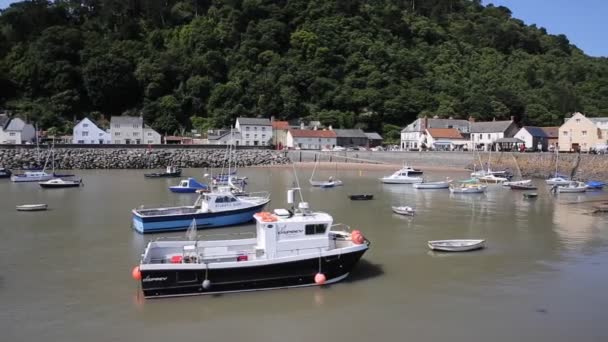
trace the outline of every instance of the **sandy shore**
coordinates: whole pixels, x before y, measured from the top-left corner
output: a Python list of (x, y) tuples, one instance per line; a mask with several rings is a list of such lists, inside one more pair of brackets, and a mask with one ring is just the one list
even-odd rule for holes
[[(317, 168), (317, 169), (324, 170), (361, 170), (372, 171), (376, 170), (381, 171), (395, 171), (401, 168), (402, 164), (378, 164), (356, 163), (330, 162), (319, 162)], [(431, 166), (417, 167), (413, 164), (412, 167), (419, 168), (424, 171), (467, 171), (463, 168)], [(315, 164), (314, 162), (298, 162), (294, 163), (297, 168), (310, 169), (314, 168)], [(276, 165), (252, 166), (255, 168), (292, 168), (291, 164), (287, 165)]]

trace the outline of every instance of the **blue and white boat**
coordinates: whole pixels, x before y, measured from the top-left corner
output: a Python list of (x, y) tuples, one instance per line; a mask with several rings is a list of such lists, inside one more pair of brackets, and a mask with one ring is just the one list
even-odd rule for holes
[(603, 188), (606, 184), (605, 182), (591, 180), (586, 182), (587, 188), (589, 190), (602, 190)]
[(194, 193), (198, 190), (205, 190), (209, 189), (208, 185), (199, 182), (195, 179), (190, 177), (190, 178), (180, 181), (179, 185), (175, 186), (170, 186), (169, 189), (171, 192), (178, 193)]
[(255, 213), (260, 211), (270, 201), (269, 192), (250, 193), (244, 196), (234, 196), (229, 185), (210, 192), (200, 194), (193, 206), (140, 209), (132, 209), (134, 230), (143, 233), (152, 233), (187, 230), (194, 220), (198, 229), (236, 225), (251, 221)]

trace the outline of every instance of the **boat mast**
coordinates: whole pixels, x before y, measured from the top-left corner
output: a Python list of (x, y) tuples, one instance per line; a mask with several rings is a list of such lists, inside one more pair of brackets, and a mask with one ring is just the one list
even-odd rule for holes
[(320, 158), (317, 158), (316, 162), (315, 160), (315, 165), (314, 165), (312, 174), (311, 175), (309, 180), (312, 181), (313, 181), (315, 173), (317, 166), (318, 163)]

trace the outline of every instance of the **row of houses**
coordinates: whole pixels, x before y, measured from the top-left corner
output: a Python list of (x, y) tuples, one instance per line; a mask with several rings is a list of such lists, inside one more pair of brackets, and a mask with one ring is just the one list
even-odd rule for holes
[(85, 118), (80, 121), (74, 126), (72, 144), (161, 144), (161, 135), (144, 123), (143, 117), (123, 116), (112, 116), (110, 122), (110, 128), (106, 130), (101, 128), (89, 118)]
[(325, 129), (318, 120), (307, 123), (291, 124), (287, 121), (280, 121), (264, 118), (248, 118), (238, 117), (233, 129), (208, 130), (208, 144), (223, 145), (230, 144), (250, 146), (265, 146), (272, 145), (279, 149), (287, 148), (292, 149), (304, 149), (313, 150), (332, 149), (337, 146), (346, 147), (374, 147), (382, 144), (382, 137), (375, 132), (367, 133), (360, 129), (334, 129), (330, 126)]
[(467, 120), (450, 118), (446, 119), (425, 117), (417, 119), (401, 131), (401, 150), (422, 150), (426, 149), (435, 150), (509, 150), (522, 148), (545, 151), (557, 147), (557, 135), (558, 127), (534, 127), (530, 126), (518, 127), (513, 118), (509, 120), (482, 122), (476, 122), (472, 117)]
[(21, 144), (34, 142), (36, 138), (36, 130), (33, 125), (27, 123), (19, 117), (9, 117), (7, 113), (2, 113), (0, 116), (0, 144)]

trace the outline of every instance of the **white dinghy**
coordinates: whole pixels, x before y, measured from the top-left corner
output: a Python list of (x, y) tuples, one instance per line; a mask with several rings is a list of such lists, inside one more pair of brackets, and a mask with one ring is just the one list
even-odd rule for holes
[(555, 185), (554, 188), (554, 192), (556, 189), (557, 193), (579, 193), (586, 192), (588, 187), (584, 182), (578, 182), (574, 181), (569, 183), (569, 184), (565, 186), (561, 186)]
[(47, 210), (48, 207), (47, 204), (26, 204), (22, 205), (17, 205), (16, 208), (17, 211), (42, 211)]
[(511, 181), (507, 181), (502, 183), (502, 186), (507, 187), (509, 187), (513, 185), (519, 186), (523, 185), (527, 185), (531, 184), (532, 180), (531, 179), (529, 180), (523, 180)]
[(407, 206), (393, 206), (391, 207), (393, 212), (400, 215), (410, 216), (414, 216), (415, 212), (415, 209), (411, 207)]
[(442, 240), (428, 241), (428, 245), (431, 250), (443, 251), (450, 252), (459, 252), (470, 251), (485, 248), (485, 240), (475, 240), (459, 239), (454, 240)]
[(446, 181), (425, 182), (419, 183), (415, 183), (414, 182), (413, 187), (417, 189), (447, 189), (451, 183), (453, 181), (449, 179), (446, 179)]

